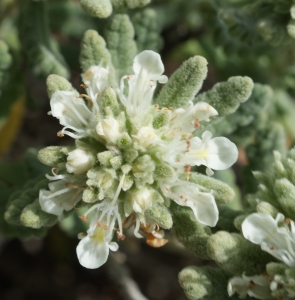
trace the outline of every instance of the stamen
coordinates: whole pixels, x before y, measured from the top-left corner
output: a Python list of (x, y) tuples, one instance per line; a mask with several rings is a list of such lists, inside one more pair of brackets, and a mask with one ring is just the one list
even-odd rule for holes
[(194, 122), (194, 128), (198, 129), (198, 127), (199, 129), (201, 125), (198, 119), (197, 118)]
[(77, 210), (80, 208), (75, 207), (74, 200), (77, 195), (79, 192), (80, 191), (76, 191), (76, 192), (73, 196), (71, 200), (73, 201), (71, 201), (72, 203), (71, 202), (73, 209)]
[(64, 189), (63, 189), (51, 194), (51, 195), (47, 197), (49, 198), (53, 198), (60, 195), (65, 193), (69, 191), (71, 191), (71, 189), (70, 188), (66, 188)]
[(80, 86), (85, 89), (87, 89), (89, 86), (86, 84), (81, 84)]
[(62, 134), (60, 130), (57, 134), (58, 137), (64, 137), (64, 136), (63, 132)]
[(170, 118), (170, 122), (173, 122), (178, 116), (177, 111), (172, 108), (172, 109), (175, 113), (175, 115), (171, 120)]
[(59, 168), (52, 168), (52, 170), (51, 170), (53, 175), (57, 176), (59, 170), (57, 169)]
[(191, 145), (191, 143), (188, 139), (186, 142), (187, 146), (185, 153), (189, 152), (189, 149)]
[(142, 234), (141, 236), (138, 231), (139, 231), (140, 226), (140, 222), (138, 218), (136, 218), (136, 223), (134, 231), (134, 235), (138, 238), (142, 238)]
[(184, 170), (185, 173), (188, 173), (186, 180), (189, 181), (189, 180), (192, 175), (191, 169), (191, 165), (185, 165)]
[(182, 139), (187, 140), (192, 137), (193, 137), (192, 133), (184, 133), (186, 134), (182, 134), (181, 138), (182, 136)]
[(88, 222), (88, 217), (87, 216), (83, 214), (80, 218), (81, 218), (82, 221), (87, 222)]
[(92, 100), (88, 95), (84, 94), (80, 94), (78, 98), (86, 98), (88, 101), (91, 107), (92, 105), (93, 107), (93, 101)]
[(68, 176), (63, 174), (52, 176), (51, 176), (47, 174), (46, 173), (45, 177), (50, 180), (58, 180), (63, 179), (68, 177)]
[(76, 185), (69, 183), (65, 183), (65, 186), (70, 188), (79, 189), (84, 189), (88, 187), (86, 185), (82, 186)]
[(124, 173), (121, 179), (116, 192), (115, 194), (112, 202), (111, 204), (113, 207), (116, 202), (121, 191), (125, 178), (125, 173)]
[(125, 239), (125, 235), (118, 232), (117, 233), (117, 238), (120, 240), (124, 240)]

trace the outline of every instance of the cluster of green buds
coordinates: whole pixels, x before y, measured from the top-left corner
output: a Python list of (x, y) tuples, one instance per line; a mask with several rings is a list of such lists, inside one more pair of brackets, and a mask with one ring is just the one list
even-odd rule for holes
[[(52, 93), (50, 114), (58, 119), (63, 128), (58, 132), (58, 136), (68, 135), (77, 141), (75, 148), (49, 147), (39, 151), (39, 160), (53, 167), (51, 175), (45, 175), (50, 181), (49, 190), (41, 189), (38, 201), (43, 211), (57, 216), (61, 221), (66, 212), (72, 210), (81, 200), (88, 205), (88, 210), (81, 216), (82, 220), (89, 223), (87, 234), (82, 233), (78, 236), (81, 240), (76, 248), (79, 262), (86, 268), (97, 268), (106, 262), (110, 249), (114, 251), (118, 250), (118, 244), (113, 241), (115, 232), (118, 240), (124, 240), (124, 231), (134, 226), (134, 235), (139, 238), (145, 236), (148, 244), (155, 247), (160, 247), (166, 243), (163, 229), (170, 229), (173, 223), (169, 207), (171, 201), (191, 209), (191, 219), (209, 226), (215, 226), (218, 220), (218, 210), (212, 190), (190, 181), (191, 167), (204, 165), (208, 176), (212, 176), (213, 170), (223, 170), (230, 167), (237, 160), (238, 152), (237, 147), (225, 137), (213, 137), (209, 131), (204, 131), (200, 137), (192, 134), (201, 127), (202, 122), (209, 122), (209, 118), (218, 114), (212, 106), (205, 102), (200, 101), (196, 103), (187, 100), (182, 107), (173, 108), (162, 104), (168, 101), (167, 90), (176, 88), (163, 73), (164, 67), (159, 54), (152, 51), (143, 51), (134, 58), (132, 75), (123, 76), (117, 86), (112, 86), (110, 82), (110, 67), (102, 62), (92, 66), (82, 74), (84, 94), (80, 94), (73, 90), (59, 90)], [(167, 84), (158, 97), (162, 106), (153, 103), (153, 95), (158, 83)], [(203, 57), (194, 57), (194, 62), (198, 67), (195, 71), (206, 67), (207, 63)], [(180, 89), (179, 99), (174, 99), (174, 103), (183, 100)], [(179, 78), (182, 82), (189, 79)]]
[(295, 295), (295, 241), (294, 204), (295, 194), (294, 179), (295, 149), (293, 148), (288, 153), (286, 157), (277, 152), (274, 153), (275, 161), (267, 173), (255, 171), (254, 175), (258, 180), (260, 184), (257, 193), (247, 197), (250, 204), (257, 211), (247, 215), (242, 215), (236, 218), (235, 225), (240, 228), (245, 239), (249, 241), (253, 244), (260, 245), (261, 250), (271, 255), (268, 263), (264, 266), (265, 272), (256, 274), (242, 274), (242, 276), (236, 276), (230, 279), (228, 285), (228, 292), (230, 296), (237, 292), (242, 298), (248, 295), (257, 299), (294, 299)]

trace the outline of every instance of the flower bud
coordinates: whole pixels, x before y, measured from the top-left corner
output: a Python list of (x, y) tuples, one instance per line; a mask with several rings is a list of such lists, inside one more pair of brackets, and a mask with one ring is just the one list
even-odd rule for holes
[(141, 188), (141, 189), (134, 192), (130, 193), (130, 197), (133, 208), (134, 211), (139, 213), (144, 211), (152, 206), (153, 199), (153, 195), (150, 189), (146, 187)]
[(76, 150), (70, 152), (67, 158), (66, 168), (69, 173), (80, 174), (87, 172), (94, 164), (95, 162), (95, 158), (93, 154), (89, 151), (81, 149), (74, 149)]
[(136, 136), (140, 145), (146, 148), (151, 146), (155, 143), (153, 142), (156, 141), (160, 139), (158, 135), (157, 135), (155, 131), (152, 127), (144, 126), (145, 127), (141, 127)]
[(102, 138), (108, 141), (115, 143), (117, 139), (118, 139), (120, 135), (119, 126), (119, 122), (115, 119), (111, 117), (108, 117), (98, 123), (96, 127), (97, 134)]

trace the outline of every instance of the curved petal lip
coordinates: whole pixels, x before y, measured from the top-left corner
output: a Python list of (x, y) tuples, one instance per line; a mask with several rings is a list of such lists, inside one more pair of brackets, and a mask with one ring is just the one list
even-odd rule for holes
[(94, 241), (91, 237), (87, 236), (81, 240), (78, 245), (76, 249), (77, 254), (80, 264), (84, 267), (89, 269), (93, 269), (98, 268), (104, 264), (107, 260), (109, 253), (109, 248), (108, 244), (104, 241), (100, 242)]
[(133, 71), (134, 69), (135, 74), (139, 74), (142, 68), (143, 69), (150, 75), (148, 76), (155, 77), (153, 76), (159, 77), (164, 71), (164, 66), (162, 62), (161, 58), (159, 54), (153, 51), (149, 50), (145, 50), (139, 54), (134, 58)]

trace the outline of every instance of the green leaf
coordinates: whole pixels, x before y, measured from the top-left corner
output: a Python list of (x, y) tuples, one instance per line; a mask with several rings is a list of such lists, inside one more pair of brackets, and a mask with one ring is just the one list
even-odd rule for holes
[(81, 46), (80, 59), (79, 57), (80, 62), (83, 72), (85, 72), (92, 66), (96, 66), (101, 63), (105, 66), (109, 66), (111, 73), (111, 81), (113, 78), (113, 72), (114, 72), (111, 61), (111, 55), (106, 47), (106, 43), (104, 39), (94, 30), (89, 30), (85, 32), (82, 41)]
[(212, 89), (197, 96), (196, 102), (205, 102), (209, 104), (214, 107), (217, 111), (219, 115), (210, 119), (214, 120), (220, 120), (220, 118), (230, 114), (234, 113), (240, 105), (242, 103), (248, 100), (251, 95), (254, 84), (251, 78), (245, 76), (245, 77), (236, 76), (229, 78), (227, 82), (223, 82), (215, 84)]
[(204, 80), (207, 75), (207, 63), (206, 59), (200, 56), (195, 56), (185, 61), (174, 73), (173, 73), (168, 82), (164, 86), (153, 103), (158, 104), (162, 107), (171, 107), (171, 106), (175, 108), (184, 107), (188, 104), (188, 102), (193, 100), (195, 96), (201, 88)]
[(59, 51), (57, 43), (50, 37), (49, 29), (47, 11), (47, 5), (46, 1), (29, 1), (24, 3), (21, 9), (22, 15), (22, 20), (20, 28), (21, 37), (23, 48), (25, 51), (30, 65), (34, 74), (41, 77), (46, 77), (52, 73), (65, 77), (69, 77), (69, 72), (65, 62)]
[(128, 16), (124, 14), (116, 14), (109, 23), (106, 28), (105, 33), (108, 48), (110, 52), (112, 59), (112, 63), (116, 70), (117, 80), (121, 79), (122, 76), (130, 74), (131, 69), (133, 62), (133, 60), (137, 52), (137, 48), (134, 39), (134, 29), (132, 24)]
[(158, 21), (158, 17), (156, 11), (150, 8), (148, 8), (136, 13), (132, 18), (133, 25), (135, 30), (137, 47), (139, 53), (145, 50), (152, 50), (158, 53), (161, 48), (163, 43), (160, 33)]

